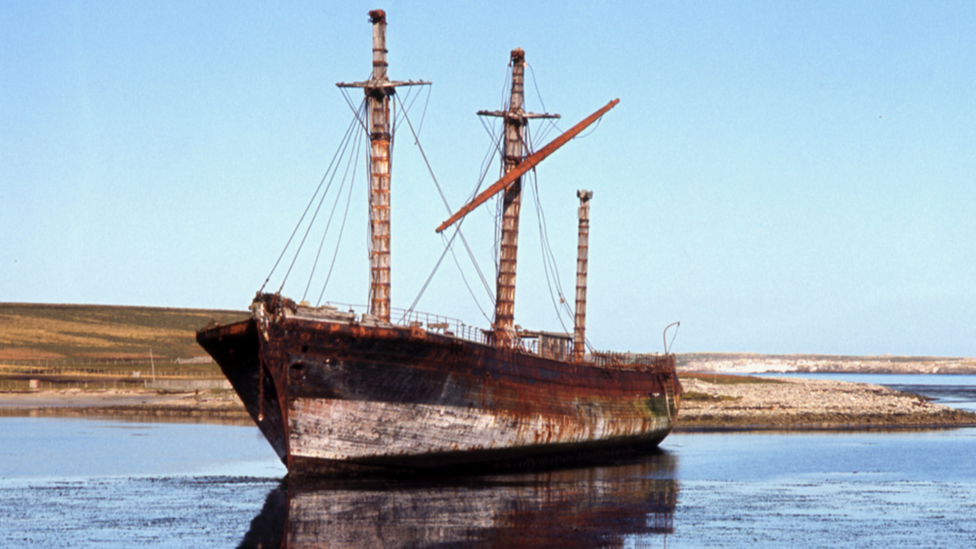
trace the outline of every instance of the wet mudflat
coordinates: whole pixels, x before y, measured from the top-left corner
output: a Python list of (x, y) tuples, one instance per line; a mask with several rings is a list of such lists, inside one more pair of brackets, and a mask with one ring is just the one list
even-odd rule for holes
[(284, 469), (254, 427), (48, 418), (0, 418), (0, 547), (321, 547), (795, 547), (970, 547), (976, 543), (976, 429), (838, 433), (743, 433), (671, 435), (662, 446), (663, 451), (632, 461), (596, 467), (520, 474), (390, 481), (334, 481), (316, 484), (283, 482)]

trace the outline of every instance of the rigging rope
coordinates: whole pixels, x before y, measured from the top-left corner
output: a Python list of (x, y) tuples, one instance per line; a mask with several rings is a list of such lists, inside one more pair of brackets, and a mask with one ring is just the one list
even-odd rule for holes
[[(354, 159), (358, 155), (359, 149), (362, 139), (358, 139), (355, 146), (356, 150), (349, 157), (344, 175), (340, 182), (340, 186), (337, 192), (336, 197), (331, 210), (312, 266), (307, 285), (301, 301), (305, 301), (313, 279), (324, 243), (327, 236), (337, 207), (347, 180), (350, 182), (350, 196), (351, 190), (354, 185), (356, 172)], [(333, 259), (333, 265), (338, 252), (338, 241)], [(344, 228), (345, 216), (338, 240), (341, 241), (342, 228)], [(312, 218), (309, 229), (317, 216), (318, 210), (316, 210), (316, 215)], [(323, 202), (328, 191), (328, 187), (322, 197)], [(352, 171), (351, 178), (349, 172), (352, 167)]]
[(536, 80), (533, 66), (526, 61), (525, 60), (525, 65), (529, 67), (532, 79), (533, 85), (536, 91), (538, 97), (540, 101), (540, 105), (542, 106), (542, 112), (547, 112), (544, 102), (542, 98), (541, 93)]
[[(361, 127), (368, 135), (369, 131), (366, 123), (364, 120), (366, 113), (362, 106), (366, 104), (366, 99), (364, 98), (359, 108), (356, 108), (346, 88), (339, 88), (342, 94)], [(363, 114), (360, 114), (361, 110)]]
[[(419, 136), (414, 130), (413, 126), (408, 116), (404, 113), (404, 118), (414, 137), (417, 146), (445, 207), (450, 216), (453, 212), (435, 175), (423, 149), (419, 141)], [(462, 242), (466, 249), (470, 258), (488, 293), (490, 301), (494, 301), (494, 297), (491, 292), (487, 282), (464, 235), (459, 232)], [(458, 266), (462, 279), (472, 296), (476, 304), (484, 316), (484, 313), (464, 275), (457, 260), (456, 256), (454, 256), (455, 262)], [(423, 289), (414, 302), (415, 306), (424, 290)], [(484, 175), (479, 182), (478, 187), (483, 183)], [(413, 310), (413, 306), (407, 311), (409, 312)], [(406, 111), (403, 107), (401, 103), (401, 110)], [(432, 278), (434, 273), (430, 273)], [(476, 187), (475, 194), (478, 192)], [(440, 261), (436, 264), (439, 265)]]
[[(570, 319), (574, 318), (574, 313), (569, 308), (567, 301), (563, 292), (556, 261), (549, 241), (546, 222), (538, 185), (537, 172), (533, 169), (531, 173), (531, 186), (526, 186), (534, 189), (533, 197), (537, 216), (544, 271), (551, 299), (558, 319), (564, 331), (568, 331), (561, 315), (560, 308), (556, 301), (556, 297), (553, 293), (553, 278), (555, 281), (555, 289), (559, 297), (559, 301), (564, 307)], [(526, 146), (528, 150), (532, 150), (533, 137), (527, 126), (525, 134)], [(575, 321), (570, 322), (575, 325)]]
[[(301, 226), (304, 219), (315, 200), (318, 193), (327, 178), (340, 154), (351, 135), (354, 127), (354, 122), (351, 122), (336, 152), (320, 182), (308, 203), (301, 217), (292, 232), (278, 258), (258, 292), (262, 293), (282, 260), (296, 234)], [(285, 277), (287, 280), (287, 273)]]
[(401, 322), (414, 310), (417, 304), (429, 285), (440, 264), (450, 249), (453, 239), (459, 234), (460, 228), (459, 226), (463, 220), (463, 218), (457, 225), (450, 239), (420, 291), (414, 300), (409, 309), (404, 312)]
[[(432, 90), (432, 86), (428, 86), (428, 90), (427, 97), (425, 101), (424, 108), (422, 112), (421, 119), (416, 132), (417, 136), (421, 133), (423, 124), (425, 120), (425, 118), (429, 103), (429, 98), (430, 100)], [(419, 139), (417, 143), (419, 146)]]
[[(326, 289), (330, 280), (334, 268), (347, 219), (352, 196), (355, 185), (355, 173), (354, 171), (347, 195), (347, 199), (342, 222), (336, 244), (336, 246), (331, 264), (321, 291), (317, 301), (316, 306), (320, 305)], [(350, 157), (351, 160), (358, 156), (358, 148), (362, 143), (362, 139), (357, 142), (357, 149)]]
[[(328, 185), (322, 195), (303, 236), (300, 242), (290, 265), (284, 276), (284, 278), (278, 292), (280, 295), (289, 276), (299, 256), (301, 251), (315, 221), (329, 189), (331, 186), (336, 172), (333, 172), (333, 176), (331, 177)], [(349, 141), (347, 140), (341, 150), (345, 150), (346, 147)], [(365, 100), (363, 104), (365, 106)]]
[[(559, 302), (568, 310), (568, 305), (561, 286), (561, 282), (553, 253), (549, 242), (544, 214), (539, 197), (537, 178), (533, 172), (532, 182), (533, 194), (536, 209), (544, 271), (551, 299), (558, 319), (564, 331), (568, 331), (561, 315), (564, 311), (559, 308)], [(558, 304), (553, 289), (554, 283), (556, 292), (560, 298)]]

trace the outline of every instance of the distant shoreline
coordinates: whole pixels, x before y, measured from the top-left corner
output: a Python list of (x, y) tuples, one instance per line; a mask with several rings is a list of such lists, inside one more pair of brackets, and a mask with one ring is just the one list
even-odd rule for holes
[(709, 372), (735, 374), (791, 373), (848, 374), (976, 374), (976, 358), (958, 357), (924, 357), (883, 355), (877, 356), (856, 356), (797, 354), (778, 355), (749, 353), (685, 353), (676, 355), (678, 372)]

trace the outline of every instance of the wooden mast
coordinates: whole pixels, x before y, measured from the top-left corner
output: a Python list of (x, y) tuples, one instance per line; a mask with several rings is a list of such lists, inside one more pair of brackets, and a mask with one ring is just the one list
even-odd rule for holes
[[(504, 190), (503, 199), (502, 224), (496, 290), (496, 301), (494, 327), (497, 342), (508, 347), (514, 338), (514, 305), (521, 189), (521, 177), (519, 176)], [(510, 102), (508, 109), (504, 114), (504, 155), (502, 160), (504, 173), (509, 173), (523, 160), (525, 148), (525, 125), (527, 121), (523, 107), (524, 97), (524, 75), (525, 59), (523, 50), (515, 49), (511, 53), (512, 76)]]
[(370, 181), (370, 284), (369, 313), (385, 322), (390, 322), (390, 184), (391, 180), (390, 167), (392, 137), (390, 116), (391, 100), (397, 86), (427, 84), (423, 81), (393, 82), (387, 78), (386, 17), (384, 10), (373, 10), (368, 13), (373, 27), (373, 70), (369, 81), (349, 84), (339, 83), (338, 87), (360, 87), (364, 89), (367, 105), (367, 116), (366, 127), (370, 141), (369, 177)]
[[(370, 314), (389, 322), (390, 316), (390, 150), (391, 143), (390, 122), (390, 98), (394, 91), (393, 87), (378, 86), (365, 88), (369, 121), (370, 155), (370, 225), (371, 247)], [(381, 10), (370, 11), (370, 17), (373, 24), (373, 64), (372, 81), (378, 83), (388, 82), (385, 40), (386, 26), (385, 13)]]
[(576, 193), (580, 200), (580, 206), (578, 212), (579, 221), (578, 238), (578, 252), (576, 288), (574, 336), (574, 361), (583, 362), (585, 355), (585, 325), (588, 258), (589, 208), (589, 202), (593, 195), (591, 191), (581, 190)]

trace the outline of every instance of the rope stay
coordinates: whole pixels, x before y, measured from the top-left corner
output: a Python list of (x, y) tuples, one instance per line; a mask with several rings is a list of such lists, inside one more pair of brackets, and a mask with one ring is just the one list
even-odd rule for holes
[[(309, 221), (304, 234), (296, 250), (290, 265), (284, 276), (280, 287), (277, 293), (281, 293), (288, 278), (297, 261), (306, 240), (309, 235), (321, 208), (338, 171), (338, 164), (330, 164), (330, 171), (334, 165), (335, 169), (332, 171), (332, 175), (329, 179), (329, 183), (322, 194), (314, 213)], [(351, 139), (345, 139), (340, 147), (343, 157), (351, 141)], [(341, 194), (341, 188), (344, 184), (345, 176), (344, 176), (339, 191)], [(347, 166), (346, 174), (348, 174), (348, 164)], [(362, 107), (365, 108), (365, 100)], [(330, 221), (331, 224), (331, 216)]]
[[(452, 244), (455, 236), (459, 236), (472, 262), (488, 293), (490, 302), (495, 300), (472, 250), (462, 232), (458, 231), (445, 244), (445, 253), (450, 250), (463, 281), (476, 305), (483, 315), (486, 316), (482, 308), (470, 286), (453, 249)], [(404, 113), (403, 117), (414, 137), (415, 144), (418, 149), (446, 209), (449, 215), (453, 212), (432, 168), (420, 142), (418, 134), (414, 129), (409, 117), (406, 113), (406, 108), (401, 104), (401, 109)], [(413, 311), (432, 279), (443, 259), (443, 253), (409, 309), (405, 312), (405, 316)], [(485, 179), (483, 174), (473, 195), (477, 194), (478, 189)]]
[[(333, 256), (328, 272), (321, 291), (317, 300), (317, 307), (321, 304), (324, 295), (332, 274), (338, 255), (339, 248), (346, 223), (354, 187), (355, 187), (355, 172), (353, 178), (348, 190), (346, 204), (339, 233), (337, 237), (335, 250)], [(358, 155), (358, 151), (350, 156), (351, 159)], [(357, 147), (361, 145), (362, 139), (357, 142)]]
[[(263, 292), (272, 277), (283, 259), (296, 235), (297, 234), (323, 186), (328, 178), (331, 187), (331, 180), (328, 174), (333, 173), (334, 178), (333, 168), (344, 152), (353, 133), (355, 126), (355, 120), (350, 122), (350, 124), (345, 133), (330, 163), (303, 212), (300, 218), (288, 239), (280, 254), (258, 292), (259, 293)], [(294, 264), (301, 247), (300, 244), (295, 257), (292, 261), (288, 271), (285, 275), (279, 293), (283, 287)]]
[[(348, 215), (349, 205), (351, 201), (352, 191), (355, 186), (356, 176), (355, 160), (363, 143), (363, 139), (358, 139), (355, 146), (355, 150), (350, 154), (345, 173), (339, 189), (336, 194), (336, 198), (329, 216), (309, 277), (308, 285), (302, 299), (304, 301), (312, 282), (322, 248), (327, 236), (346, 181), (350, 182), (348, 188), (346, 205), (336, 242), (335, 248), (328, 272), (317, 302), (320, 303), (331, 276), (338, 255), (339, 249)], [(353, 173), (348, 174), (351, 168)]]

